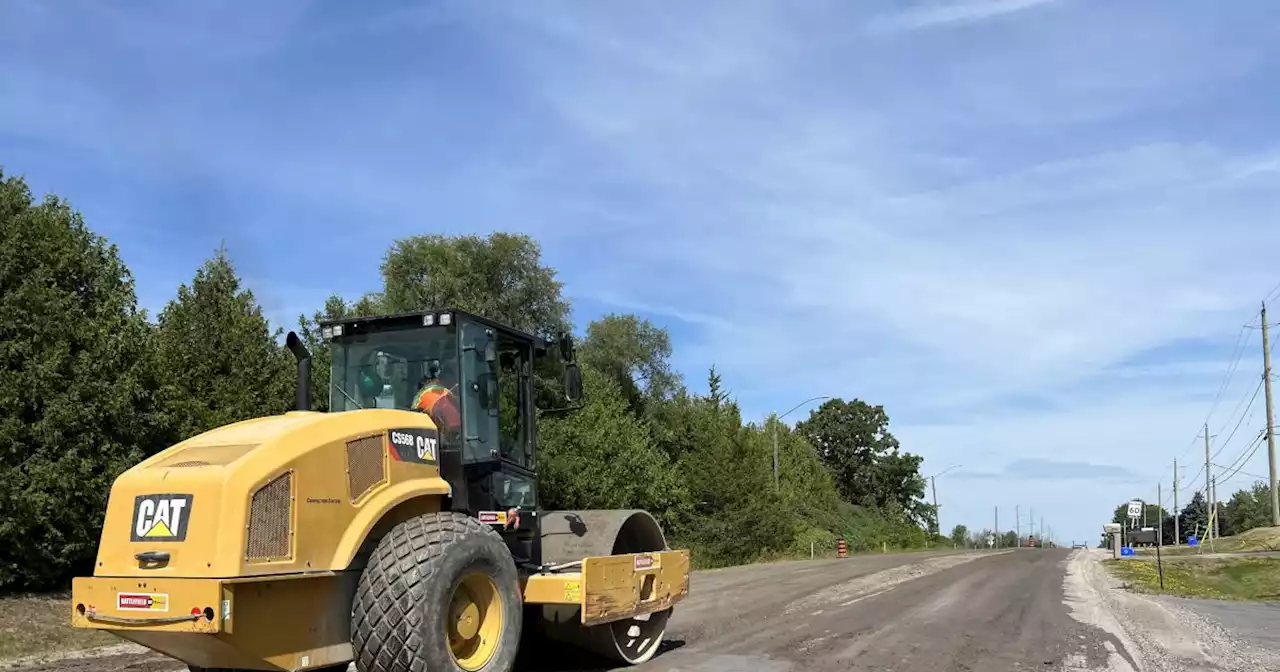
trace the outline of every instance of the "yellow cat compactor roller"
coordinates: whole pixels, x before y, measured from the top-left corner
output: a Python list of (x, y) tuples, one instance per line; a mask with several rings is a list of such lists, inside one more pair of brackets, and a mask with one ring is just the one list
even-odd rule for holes
[[(310, 411), (310, 354), (292, 332), (286, 342), (298, 361), (297, 411), (231, 424), (187, 439), (135, 465), (114, 481), (93, 576), (74, 579), (71, 619), (76, 627), (105, 630), (183, 661), (193, 670), (342, 670), (353, 660), (358, 671), (504, 672), (512, 668), (521, 639), (577, 645), (629, 665), (649, 660), (660, 645), (673, 605), (689, 593), (689, 553), (668, 548), (661, 526), (645, 511), (543, 511), (538, 505), (534, 433), (537, 359), (557, 349), (565, 368), (564, 398), (577, 403), (583, 392), (570, 336), (550, 343), (458, 309), (331, 321), (320, 326), (332, 353), (329, 413)], [(424, 401), (434, 403), (429, 413), (413, 410)]]

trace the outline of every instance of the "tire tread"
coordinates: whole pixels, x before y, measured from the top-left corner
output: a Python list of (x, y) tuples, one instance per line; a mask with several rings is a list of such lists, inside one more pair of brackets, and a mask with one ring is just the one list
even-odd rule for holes
[(422, 646), (420, 631), (421, 615), (413, 606), (422, 603), (425, 587), (450, 544), (469, 535), (491, 535), (500, 540), (500, 536), (488, 526), (465, 514), (453, 512), (439, 512), (412, 518), (397, 525), (379, 542), (360, 578), (352, 608), (352, 644), (357, 669), (363, 672), (425, 672), (423, 658), (414, 655)]

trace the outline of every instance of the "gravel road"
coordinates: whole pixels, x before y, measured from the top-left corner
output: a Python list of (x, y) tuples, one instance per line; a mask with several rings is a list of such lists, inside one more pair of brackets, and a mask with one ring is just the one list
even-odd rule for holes
[[(709, 637), (681, 623), (673, 627), (673, 639), (693, 633), (685, 645), (642, 667), (649, 672), (688, 672), (884, 670), (1015, 670), (1019, 669), (1106, 670), (1121, 645), (1113, 635), (1072, 618), (1063, 598), (1065, 550), (1023, 550), (994, 554), (986, 553), (937, 558), (863, 577), (828, 577), (817, 571), (808, 574), (814, 582), (767, 609), (749, 610), (742, 623), (718, 636)], [(773, 585), (766, 577), (754, 577), (728, 592), (741, 593), (744, 604), (751, 604), (754, 585)]]
[[(1256, 605), (1229, 605), (1143, 596), (1124, 592), (1097, 561), (1104, 555), (1090, 550), (1024, 549), (1016, 551), (864, 556), (848, 559), (743, 567), (694, 574), (690, 597), (678, 607), (669, 628), (667, 650), (635, 672), (782, 672), (854, 670), (1048, 670), (1118, 672), (1280, 670), (1276, 629), (1280, 609)], [(71, 659), (12, 669), (16, 672), (165, 672), (182, 668), (149, 653), (117, 653), (91, 659)], [(568, 661), (532, 649), (521, 665), (522, 672), (596, 671), (606, 669), (588, 660)]]

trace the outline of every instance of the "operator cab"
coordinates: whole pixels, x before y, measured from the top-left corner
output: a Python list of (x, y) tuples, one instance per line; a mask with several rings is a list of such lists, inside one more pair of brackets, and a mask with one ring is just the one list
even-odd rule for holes
[[(536, 565), (538, 561), (536, 511), (538, 507), (534, 426), (536, 410), (535, 361), (547, 354), (551, 342), (457, 309), (321, 321), (321, 336), (330, 346), (332, 357), (328, 395), (330, 413), (375, 408), (415, 410), (414, 401), (429, 381), (448, 392), (448, 399), (431, 413), (440, 433), (439, 469), (454, 491), (449, 508), (478, 517), (481, 512), (521, 511), (519, 529), (501, 529), (517, 557)], [(562, 334), (558, 346), (565, 370), (564, 396), (572, 403), (582, 398), (581, 380), (570, 335)]]

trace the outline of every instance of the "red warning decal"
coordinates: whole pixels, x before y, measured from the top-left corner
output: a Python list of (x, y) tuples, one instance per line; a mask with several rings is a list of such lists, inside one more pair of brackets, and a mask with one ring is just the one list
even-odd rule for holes
[(635, 555), (634, 568), (637, 571), (656, 569), (660, 567), (658, 556), (646, 554)]
[(505, 525), (508, 517), (507, 512), (503, 511), (480, 511), (478, 514), (478, 519), (481, 523), (490, 524), (498, 524)]
[(140, 593), (118, 593), (117, 600), (117, 609), (123, 611), (157, 611), (164, 612), (168, 611), (168, 594)]

